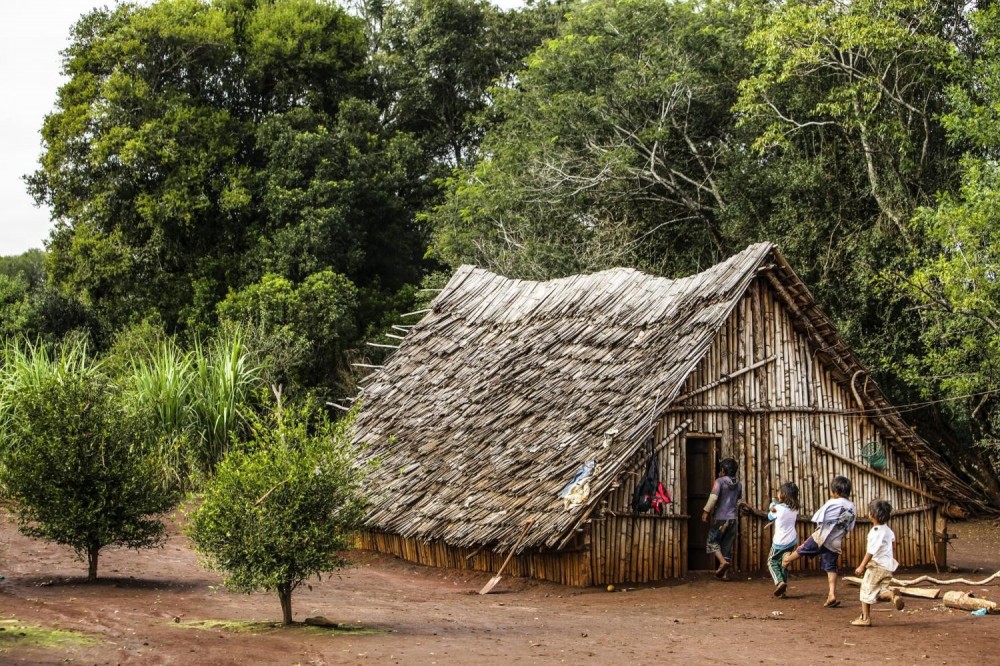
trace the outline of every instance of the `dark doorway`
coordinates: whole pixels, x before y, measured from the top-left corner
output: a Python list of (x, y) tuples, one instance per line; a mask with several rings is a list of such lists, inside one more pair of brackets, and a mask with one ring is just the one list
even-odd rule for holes
[(701, 521), (702, 510), (710, 494), (714, 480), (719, 440), (714, 438), (701, 438), (691, 437), (686, 440), (686, 489), (685, 506), (690, 516), (688, 526), (688, 570), (705, 570), (714, 569), (716, 565), (715, 557), (705, 552), (705, 545), (708, 533), (709, 525)]

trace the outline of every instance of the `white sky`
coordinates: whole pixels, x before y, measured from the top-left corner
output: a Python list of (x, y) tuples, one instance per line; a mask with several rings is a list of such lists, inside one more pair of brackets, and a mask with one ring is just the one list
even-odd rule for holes
[[(70, 29), (80, 16), (99, 6), (116, 6), (116, 0), (0, 0), (0, 88), (6, 101), (0, 107), (0, 241), (0, 256), (19, 254), (29, 249), (42, 247), (51, 227), (49, 209), (36, 207), (27, 192), (22, 177), (34, 171), (41, 151), (40, 132), (44, 116), (54, 109), (57, 90), (64, 80), (61, 75), (61, 51), (68, 46)], [(495, 0), (499, 6), (508, 7), (520, 5), (520, 0)]]
[(68, 45), (70, 28), (82, 14), (105, 3), (101, 0), (0, 0), (0, 87), (6, 100), (0, 107), (0, 142), (3, 157), (0, 161), (0, 255), (18, 254), (32, 248), (40, 248), (50, 229), (49, 210), (36, 208), (20, 177), (33, 171), (41, 150), (39, 132), (44, 116), (54, 108), (57, 90), (62, 81), (60, 52)]

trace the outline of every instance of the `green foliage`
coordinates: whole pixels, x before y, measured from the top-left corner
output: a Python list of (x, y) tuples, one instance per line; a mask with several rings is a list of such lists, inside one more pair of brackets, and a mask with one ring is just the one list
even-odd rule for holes
[(410, 168), (416, 153), (407, 137), (384, 132), (372, 107), (355, 98), (364, 93), (365, 47), (361, 23), (333, 4), (316, 0), (280, 0), (257, 3), (162, 0), (149, 6), (128, 5), (91, 12), (77, 23), (64, 62), (70, 76), (42, 130), (45, 151), (28, 184), (37, 201), (51, 205), (58, 223), (49, 245), (51, 276), (60, 290), (77, 295), (111, 331), (156, 314), (169, 330), (207, 335), (214, 325), (215, 305), (230, 291), (258, 281), (264, 272), (277, 272), (295, 281), (330, 268), (356, 281), (371, 284), (379, 278), (392, 290), (417, 277), (414, 266), (423, 253), (423, 238), (414, 224), (409, 192), (419, 175)]
[(351, 418), (331, 424), (309, 404), (283, 410), (280, 402), (275, 410), (252, 420), (249, 438), (224, 459), (207, 489), (204, 502), (194, 515), (189, 532), (199, 551), (206, 555), (211, 566), (226, 573), (225, 584), (232, 589), (248, 593), (260, 590), (273, 590), (278, 593), (285, 625), (292, 622), (291, 593), (307, 580), (346, 565), (341, 552), (350, 546), (350, 533), (359, 526), (366, 500), (363, 491), (365, 470), (355, 466), (356, 453), (351, 444)]
[(960, 6), (917, 0), (868, 0), (846, 3), (835, 0), (784, 3), (767, 12), (746, 42), (756, 57), (757, 72), (740, 83), (741, 97), (736, 110), (743, 115), (743, 123), (759, 124), (755, 148), (788, 148), (820, 137), (833, 145), (846, 140), (855, 144), (842, 155), (856, 163), (880, 212), (898, 233), (908, 238), (907, 221), (916, 206), (927, 202), (935, 188), (946, 184), (948, 170), (953, 164), (946, 148), (944, 133), (936, 117), (942, 111), (943, 89), (951, 82), (958, 53), (954, 39), (963, 22)]
[(736, 84), (748, 64), (740, 41), (749, 29), (744, 17), (715, 2), (662, 3), (651, 0), (628, 0), (624, 2), (592, 2), (574, 6), (557, 37), (535, 51), (514, 87), (494, 89), (497, 116), (504, 119), (483, 139), (484, 160), (454, 177), (448, 201), (427, 216), (436, 228), (435, 251), (449, 263), (471, 262), (511, 275), (536, 279), (627, 264), (661, 273), (686, 273), (715, 261), (724, 250), (720, 217), (729, 205), (727, 165), (741, 148), (733, 136), (735, 119), (729, 110), (737, 98)]
[(146, 424), (128, 413), (116, 398), (117, 392), (88, 356), (82, 342), (65, 346), (51, 355), (39, 349), (8, 349), (4, 402), (8, 420), (3, 430), (0, 481), (7, 496), (12, 500), (22, 533), (72, 547), (78, 556), (87, 558), (89, 579), (96, 577), (100, 549), (110, 545), (139, 549), (157, 546), (164, 537), (164, 526), (157, 517), (174, 506), (179, 496), (166, 485), (157, 451), (149, 446)]
[(11, 276), (0, 272), (0, 339), (6, 339), (22, 337), (30, 337), (37, 315), (37, 308), (30, 298), (30, 284), (19, 274)]
[(209, 474), (224, 457), (233, 434), (245, 416), (244, 407), (254, 389), (259, 386), (260, 368), (255, 365), (252, 353), (246, 346), (244, 332), (237, 328), (221, 329), (219, 334), (206, 344), (196, 342), (193, 352), (194, 359), (190, 409), (193, 414), (196, 461), (199, 470)]
[(502, 11), (485, 0), (402, 0), (395, 2), (362, 2), (372, 33), (370, 37), (378, 103), (392, 127), (411, 133), (417, 138), (428, 161), (455, 166), (466, 165), (475, 155), (484, 127), (479, 116), (488, 109), (492, 100), (487, 88), (521, 69), (522, 60), (553, 30), (543, 11)]
[(37, 249), (31, 249), (19, 255), (0, 257), (0, 275), (4, 275), (11, 279), (19, 277), (24, 280), (30, 289), (36, 289), (44, 284), (45, 278), (45, 253)]
[(346, 277), (327, 270), (310, 275), (298, 286), (287, 279), (273, 274), (265, 275), (261, 281), (236, 292), (232, 292), (218, 306), (219, 320), (233, 324), (243, 322), (254, 324), (256, 330), (267, 333), (257, 342), (266, 349), (264, 364), (272, 372), (267, 383), (284, 384), (291, 382), (305, 386), (342, 386), (342, 376), (348, 371), (345, 353), (357, 337), (358, 290)]
[(1000, 473), (1000, 396), (996, 395), (1000, 380), (1000, 171), (996, 158), (1000, 145), (1000, 64), (1000, 10), (993, 5), (971, 14), (976, 51), (970, 54), (966, 85), (951, 87), (952, 110), (944, 120), (955, 142), (968, 147), (962, 166), (962, 186), (956, 194), (943, 193), (935, 207), (920, 210), (914, 221), (914, 229), (928, 240), (928, 248), (915, 259), (916, 268), (908, 280), (913, 294), (921, 301), (927, 354), (911, 359), (911, 376), (931, 394), (941, 392), (957, 401), (959, 422), (968, 418), (979, 441), (993, 449), (994, 472)]
[(197, 341), (187, 350), (147, 321), (122, 333), (106, 358), (109, 369), (120, 381), (122, 403), (129, 412), (149, 425), (150, 445), (156, 447), (170, 483), (180, 488), (190, 488), (209, 475), (228, 450), (230, 441), (245, 427), (244, 412), (253, 406), (256, 393), (261, 389), (263, 373), (259, 361), (259, 352), (248, 344), (250, 337), (246, 330), (237, 326), (219, 328), (215, 337), (205, 342)]

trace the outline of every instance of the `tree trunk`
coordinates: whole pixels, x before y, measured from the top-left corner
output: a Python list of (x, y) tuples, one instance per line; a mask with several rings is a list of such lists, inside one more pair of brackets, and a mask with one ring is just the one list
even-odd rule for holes
[(96, 580), (97, 577), (98, 561), (100, 547), (92, 545), (88, 547), (87, 555), (88, 565), (88, 581)]
[(283, 583), (278, 585), (277, 591), (282, 611), (282, 620), (284, 625), (288, 625), (292, 624), (293, 620), (291, 601), (292, 591), (292, 587), (290, 583)]

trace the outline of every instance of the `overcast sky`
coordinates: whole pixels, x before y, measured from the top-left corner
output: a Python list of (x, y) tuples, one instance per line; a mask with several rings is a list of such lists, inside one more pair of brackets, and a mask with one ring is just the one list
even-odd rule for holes
[(22, 176), (33, 171), (40, 152), (40, 130), (44, 115), (53, 109), (57, 89), (61, 83), (61, 51), (67, 46), (70, 28), (82, 14), (105, 3), (99, 0), (1, 0), (0, 5), (0, 87), (5, 101), (0, 108), (0, 142), (3, 157), (0, 161), (0, 255), (18, 254), (28, 249), (40, 247), (50, 228), (49, 211), (35, 207), (24, 186)]
[[(0, 88), (6, 101), (0, 107), (0, 214), (0, 256), (18, 254), (32, 248), (41, 248), (51, 228), (48, 208), (37, 208), (26, 190), (22, 177), (34, 171), (41, 149), (39, 132), (45, 115), (53, 110), (57, 91), (62, 82), (60, 53), (68, 44), (70, 28), (80, 16), (97, 6), (116, 6), (116, 0), (0, 0)], [(496, 4), (507, 7), (521, 4), (519, 0), (498, 0)]]

